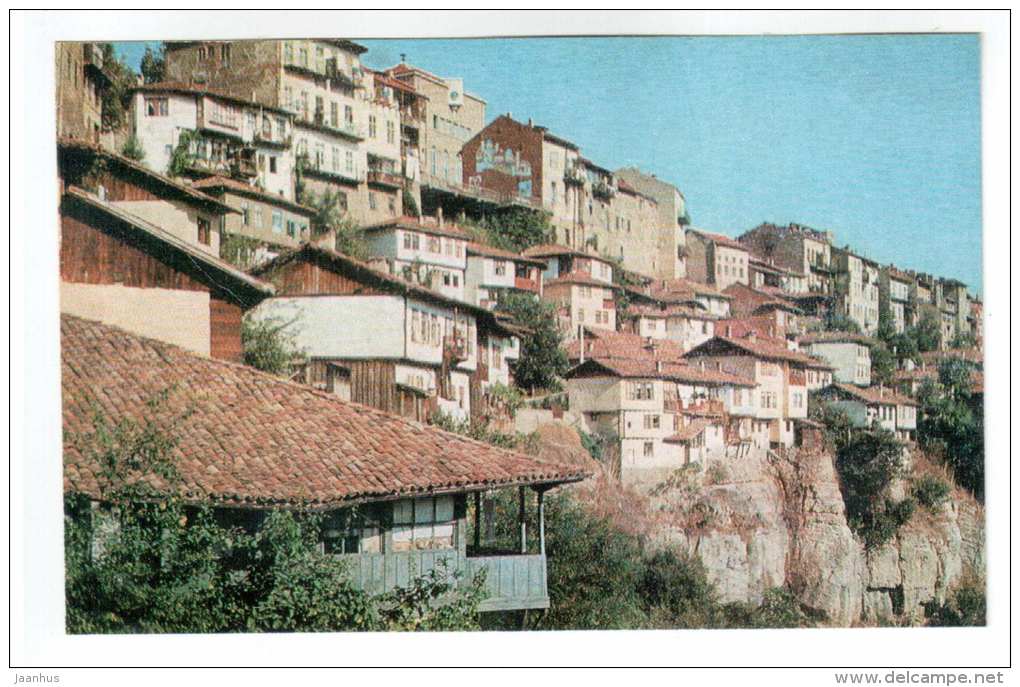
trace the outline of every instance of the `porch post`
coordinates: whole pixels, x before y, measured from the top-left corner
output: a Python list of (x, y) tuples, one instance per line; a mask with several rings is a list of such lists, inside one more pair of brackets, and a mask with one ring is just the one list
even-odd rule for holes
[(474, 506), (475, 510), (474, 515), (474, 546), (476, 550), (476, 556), (477, 552), (480, 547), (481, 535), (481, 505), (480, 492), (475, 492), (474, 497)]
[(525, 517), (525, 487), (521, 486), (519, 489), (519, 512), (520, 534), (520, 544), (521, 554), (527, 554), (526, 524)]
[(544, 557), (546, 552), (545, 547), (544, 507), (544, 490), (537, 491), (538, 507), (539, 531), (540, 554)]

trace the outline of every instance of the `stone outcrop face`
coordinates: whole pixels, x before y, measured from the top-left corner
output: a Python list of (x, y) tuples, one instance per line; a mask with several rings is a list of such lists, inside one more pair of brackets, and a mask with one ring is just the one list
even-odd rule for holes
[(923, 604), (932, 599), (941, 600), (967, 570), (984, 571), (984, 528), (981, 508), (966, 496), (951, 500), (934, 514), (920, 507), (892, 541), (874, 551), (866, 551), (849, 527), (831, 454), (791, 452), (756, 451), (720, 462), (726, 468), (687, 477), (695, 482), (663, 490), (652, 497), (652, 508), (667, 514), (656, 533), (658, 545), (682, 547), (699, 555), (724, 601), (759, 602), (766, 589), (786, 584), (806, 606), (825, 613), (831, 624), (841, 626), (892, 620), (917, 620), (923, 616)]

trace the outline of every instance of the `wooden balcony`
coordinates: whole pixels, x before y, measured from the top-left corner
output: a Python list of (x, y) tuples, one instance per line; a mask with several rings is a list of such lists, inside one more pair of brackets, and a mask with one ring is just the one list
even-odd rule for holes
[(456, 335), (449, 335), (444, 337), (444, 352), (449, 354), (450, 359), (461, 362), (467, 360), (468, 356), (467, 347), (467, 342), (465, 337)]
[(377, 169), (370, 169), (367, 173), (367, 182), (373, 185), (386, 187), (400, 190), (403, 186), (401, 175), (395, 173)]
[(372, 595), (382, 594), (411, 583), (413, 579), (436, 569), (443, 570), (443, 563), (447, 572), (460, 571), (462, 575), (460, 584), (469, 584), (476, 574), (484, 571), (487, 597), (480, 605), (480, 611), (500, 611), (526, 609), (541, 609), (549, 607), (545, 555), (539, 554), (471, 557), (455, 549), (398, 552), (379, 554), (345, 554), (340, 557), (349, 562), (352, 582), (358, 588)]
[(539, 280), (523, 277), (515, 277), (515, 282), (514, 284), (515, 288), (532, 292), (539, 293), (540, 289)]

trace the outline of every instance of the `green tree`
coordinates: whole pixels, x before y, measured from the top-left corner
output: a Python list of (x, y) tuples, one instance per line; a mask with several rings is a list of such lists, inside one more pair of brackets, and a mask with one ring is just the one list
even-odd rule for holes
[(638, 586), (638, 591), (652, 625), (667, 628), (702, 628), (719, 626), (722, 622), (717, 592), (709, 580), (703, 565), (697, 557), (665, 549), (657, 552), (647, 559)]
[(877, 341), (870, 348), (871, 370), (871, 383), (874, 385), (880, 384), (888, 386), (893, 384), (898, 366), (896, 357), (887, 345), (882, 341)]
[(925, 613), (928, 626), (956, 627), (975, 626), (986, 626), (987, 605), (985, 587), (983, 581), (975, 579), (966, 579), (951, 595), (943, 604), (934, 599), (925, 605)]
[(569, 361), (562, 346), (563, 340), (555, 308), (551, 303), (540, 301), (531, 295), (510, 292), (500, 302), (500, 309), (511, 317), (515, 323), (529, 330), (532, 334), (522, 338), (520, 356), (514, 367), (514, 374), (517, 385), (523, 388), (557, 390), (561, 387), (559, 377), (569, 369)]
[(409, 189), (405, 188), (402, 193), (402, 205), (404, 214), (413, 217), (420, 217), (420, 211), (414, 196)]
[(161, 82), (164, 80), (165, 76), (166, 63), (165, 58), (165, 45), (161, 44), (156, 52), (147, 46), (140, 63), (140, 68), (143, 79), (146, 84)]
[(939, 350), (942, 336), (940, 323), (937, 316), (933, 313), (929, 311), (925, 311), (918, 321), (916, 326), (909, 329), (908, 334), (916, 343), (917, 349), (921, 352), (925, 352)]
[(145, 156), (144, 150), (136, 136), (133, 133), (125, 142), (120, 153), (128, 158), (137, 161), (143, 161)]
[(846, 315), (831, 308), (826, 314), (825, 323), (825, 329), (833, 331), (837, 331), (848, 332), (858, 334), (861, 330), (857, 322), (851, 319)]
[(171, 157), (168, 163), (167, 175), (171, 177), (179, 177), (184, 175), (193, 165), (195, 161), (195, 155), (193, 151), (193, 144), (201, 138), (197, 131), (188, 129), (181, 129), (178, 134), (178, 141), (171, 153)]
[(922, 505), (930, 510), (934, 510), (941, 506), (949, 496), (951, 491), (950, 486), (945, 482), (933, 476), (927, 475), (920, 478), (915, 481), (912, 489), (912, 494), (915, 500)]
[(984, 487), (984, 437), (983, 414), (980, 406), (972, 403), (970, 398), (971, 368), (969, 364), (959, 359), (947, 359), (940, 364), (938, 382), (926, 381), (917, 394), (921, 405), (918, 422), (918, 439), (923, 448), (941, 457), (952, 470), (957, 483), (969, 490), (979, 499), (983, 499)]
[(839, 474), (848, 522), (852, 530), (862, 538), (867, 548), (873, 548), (886, 542), (911, 518), (915, 507), (912, 499), (908, 498), (897, 502), (889, 497), (889, 488), (893, 480), (901, 476), (903, 471), (903, 445), (887, 430), (874, 431), (855, 431), (837, 443), (836, 467)]
[(242, 341), (245, 363), (253, 368), (281, 376), (287, 375), (295, 365), (304, 361), (304, 353), (297, 347), (294, 334), (287, 331), (296, 321), (283, 321), (278, 318), (270, 318), (259, 320), (247, 315), (242, 322)]
[(550, 213), (514, 206), (510, 206), (485, 216), (479, 220), (466, 219), (462, 222), (468, 229), (473, 229), (477, 240), (499, 248), (519, 253), (529, 247), (553, 241), (555, 232), (550, 222)]
[(130, 89), (135, 86), (137, 75), (126, 63), (117, 56), (114, 46), (110, 43), (101, 43), (100, 47), (103, 54), (103, 69), (110, 80), (110, 85), (102, 92), (102, 121), (104, 130), (113, 130), (120, 129), (127, 121), (127, 114), (131, 97)]
[(359, 260), (366, 260), (370, 253), (359, 225), (344, 210), (339, 191), (324, 190), (320, 195), (304, 188), (299, 196), (299, 202), (315, 209), (316, 213), (312, 219), (312, 235), (318, 237), (332, 230), (335, 234), (334, 250)]

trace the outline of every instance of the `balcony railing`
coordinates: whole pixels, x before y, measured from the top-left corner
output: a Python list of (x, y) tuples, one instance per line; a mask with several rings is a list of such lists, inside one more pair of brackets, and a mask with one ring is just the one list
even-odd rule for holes
[(348, 564), (353, 585), (371, 595), (383, 594), (396, 588), (408, 586), (415, 578), (427, 574), (433, 570), (462, 573), (460, 585), (470, 584), (476, 574), (484, 572), (486, 597), (479, 607), (480, 611), (498, 611), (549, 608), (546, 569), (546, 557), (540, 554), (473, 557), (466, 556), (456, 549), (446, 550), (396, 552), (383, 554), (345, 554), (341, 556)]
[(461, 335), (455, 334), (453, 335), (448, 335), (444, 337), (444, 350), (448, 352), (453, 360), (462, 361), (466, 360), (468, 357), (466, 338)]
[(292, 136), (288, 135), (283, 137), (275, 136), (271, 134), (267, 134), (261, 131), (256, 131), (253, 138), (254, 142), (259, 145), (266, 146), (270, 146), (282, 148), (290, 148), (292, 143)]
[(542, 209), (541, 199), (530, 197), (525, 197), (515, 194), (498, 192), (479, 186), (467, 186), (445, 179), (441, 177), (423, 172), (422, 177), (422, 185), (432, 189), (443, 191), (499, 205), (521, 205), (536, 209)]
[(369, 169), (367, 173), (367, 183), (372, 184), (395, 188), (403, 188), (401, 176), (393, 172), (376, 169)]
[(592, 195), (609, 201), (615, 194), (615, 189), (608, 183), (604, 181), (599, 181), (592, 186)]
[(529, 291), (537, 293), (539, 292), (539, 280), (523, 277), (515, 277), (515, 288)]
[(565, 169), (564, 174), (564, 181), (567, 185), (582, 186), (585, 184), (586, 176), (582, 170), (575, 166), (570, 166)]

